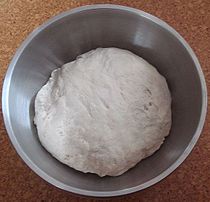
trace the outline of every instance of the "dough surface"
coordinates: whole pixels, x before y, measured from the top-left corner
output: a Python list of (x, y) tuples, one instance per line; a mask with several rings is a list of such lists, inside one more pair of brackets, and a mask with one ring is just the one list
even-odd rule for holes
[(116, 48), (99, 48), (79, 56), (76, 60), (66, 64), (60, 68), (53, 71), (49, 80), (41, 89), (38, 93), (35, 100), (35, 116), (34, 121), (37, 127), (39, 139), (42, 145), (57, 159), (63, 163), (77, 170), (84, 172), (96, 173), (100, 176), (110, 175), (111, 176), (118, 176), (137, 164), (138, 162), (154, 153), (161, 145), (168, 134), (171, 126), (171, 96), (165, 78), (159, 74), (155, 68), (143, 59), (129, 51)]

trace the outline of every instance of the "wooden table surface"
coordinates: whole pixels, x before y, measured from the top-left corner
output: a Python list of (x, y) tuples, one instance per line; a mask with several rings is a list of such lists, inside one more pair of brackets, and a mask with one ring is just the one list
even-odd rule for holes
[[(140, 9), (150, 13), (160, 18), (168, 23), (176, 29), (188, 42), (195, 52), (201, 64), (206, 80), (208, 89), (210, 86), (210, 0), (135, 0), (115, 0), (111, 1), (93, 0), (83, 0), (79, 1), (73, 0), (0, 0), (0, 80), (2, 85), (4, 76), (10, 61), (17, 48), (29, 33), (39, 25), (51, 17), (63, 11), (82, 5), (98, 3), (111, 3), (125, 5)], [(165, 179), (159, 183), (143, 191), (127, 196), (108, 199), (105, 201), (123, 201), (127, 202), (136, 201), (148, 201), (152, 202), (159, 201), (163, 202), (176, 201), (182, 202), (183, 201), (195, 202), (202, 201), (210, 202), (210, 114), (208, 114), (202, 135), (192, 153), (178, 169)], [(43, 180), (27, 167), (18, 155), (11, 144), (4, 126), (1, 109), (0, 120), (0, 201), (30, 201), (60, 201), (91, 202), (102, 201), (99, 199), (82, 198), (71, 194), (54, 187)]]

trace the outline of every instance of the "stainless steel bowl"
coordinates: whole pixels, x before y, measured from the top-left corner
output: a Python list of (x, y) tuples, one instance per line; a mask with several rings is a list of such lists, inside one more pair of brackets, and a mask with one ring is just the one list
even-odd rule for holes
[[(19, 155), (33, 171), (50, 183), (62, 189), (83, 195), (102, 197), (122, 195), (141, 190), (154, 184), (166, 177), (180, 165), (189, 154), (199, 137), (204, 123), (207, 107), (207, 92), (204, 77), (198, 61), (191, 48), (175, 30), (159, 19), (142, 11), (126, 7), (114, 5), (96, 5), (82, 7), (65, 12), (53, 18), (32, 32), (17, 51), (9, 67), (4, 81), (2, 103), (5, 124), (10, 138)], [(41, 145), (38, 140), (36, 129), (33, 123), (34, 111), (34, 98), (37, 92), (45, 83), (48, 79), (52, 70), (59, 67), (63, 64), (72, 60), (78, 55), (98, 47), (117, 47), (129, 50), (144, 58), (157, 67), (158, 71), (166, 77), (172, 94), (172, 100), (173, 122), (170, 134), (161, 148), (155, 154), (139, 163), (136, 167), (118, 177), (107, 177), (101, 178), (93, 174), (84, 174), (64, 165), (52, 157)]]

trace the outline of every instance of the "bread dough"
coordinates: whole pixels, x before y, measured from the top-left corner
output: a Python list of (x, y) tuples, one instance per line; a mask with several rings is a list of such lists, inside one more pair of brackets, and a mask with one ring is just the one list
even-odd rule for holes
[(168, 134), (171, 126), (171, 96), (165, 78), (159, 74), (155, 68), (143, 59), (129, 51), (115, 48), (99, 48), (79, 56), (75, 61), (65, 64), (60, 68), (53, 71), (49, 80), (41, 89), (38, 93), (35, 100), (35, 116), (34, 121), (37, 126), (38, 131), (38, 135), (42, 145), (57, 159), (63, 163), (77, 170), (84, 172), (96, 173), (100, 176), (110, 175), (111, 176), (116, 176), (120, 175), (135, 165), (144, 158), (154, 153), (161, 145)]

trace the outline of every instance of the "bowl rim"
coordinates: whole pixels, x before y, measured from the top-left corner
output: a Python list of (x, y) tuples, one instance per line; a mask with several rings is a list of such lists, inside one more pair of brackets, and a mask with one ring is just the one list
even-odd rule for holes
[[(96, 4), (94, 5), (88, 5), (75, 8), (61, 13), (51, 18), (44, 23), (40, 26), (34, 29), (22, 43), (16, 52), (13, 58), (10, 63), (4, 80), (2, 94), (2, 109), (5, 126), (10, 139), (18, 154), (31, 169), (38, 175), (46, 181), (51, 184), (61, 189), (77, 194), (86, 196), (99, 197), (110, 197), (123, 195), (128, 194), (142, 190), (153, 185), (157, 183), (166, 177), (174, 171), (187, 157), (192, 150), (198, 140), (203, 128), (207, 111), (207, 91), (205, 79), (200, 65), (198, 60), (195, 54), (191, 48), (181, 35), (177, 31), (162, 20), (152, 15), (141, 10), (125, 6), (118, 5), (112, 4)], [(46, 173), (35, 164), (31, 160), (24, 151), (23, 151), (16, 138), (11, 123), (9, 108), (9, 92), (10, 84), (14, 68), (19, 58), (24, 50), (34, 37), (51, 24), (69, 15), (88, 10), (93, 10), (96, 9), (113, 9), (131, 12), (132, 13), (148, 19), (165, 29), (176, 38), (177, 38), (186, 49), (190, 55), (196, 67), (200, 81), (201, 85), (202, 93), (202, 105), (200, 119), (196, 130), (190, 142), (183, 153), (180, 156), (172, 165), (160, 174), (154, 178), (140, 185), (134, 187), (128, 188), (122, 190), (110, 191), (91, 191), (73, 187), (65, 184), (55, 179), (51, 176)]]

